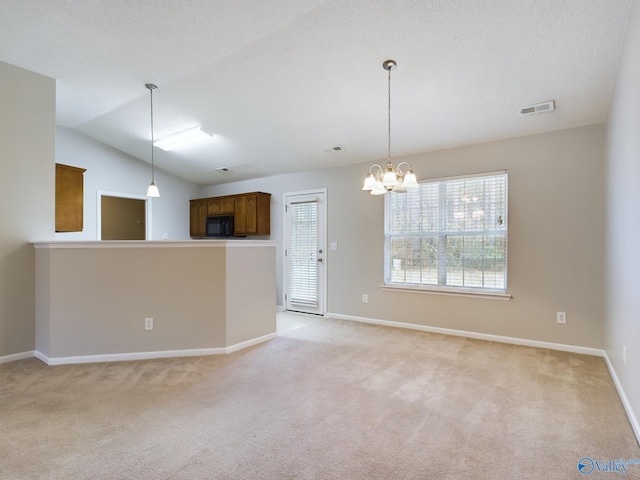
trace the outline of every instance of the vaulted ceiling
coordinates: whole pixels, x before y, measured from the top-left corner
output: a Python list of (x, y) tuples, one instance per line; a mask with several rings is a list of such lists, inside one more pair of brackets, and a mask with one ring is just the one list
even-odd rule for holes
[[(379, 160), (387, 156), (387, 73), (381, 63), (391, 57), (399, 66), (392, 74), (392, 157), (596, 123), (605, 122), (632, 0), (123, 0), (0, 0), (0, 60), (57, 79), (57, 123), (85, 134), (143, 160), (150, 161), (150, 98), (144, 83), (154, 83), (155, 139), (199, 124), (215, 137), (195, 146), (168, 152), (155, 149), (156, 166), (199, 184), (213, 184), (306, 169)], [(519, 115), (519, 107), (555, 99), (555, 112), (528, 116)], [(336, 144), (345, 147), (341, 153), (325, 152)], [(229, 173), (216, 172), (217, 167), (228, 167)]]

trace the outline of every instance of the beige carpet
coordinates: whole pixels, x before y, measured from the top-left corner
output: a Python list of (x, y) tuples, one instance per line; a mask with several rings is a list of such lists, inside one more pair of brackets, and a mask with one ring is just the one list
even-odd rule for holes
[[(587, 476), (579, 473), (576, 463), (585, 456), (599, 461), (640, 459), (640, 450), (602, 358), (339, 321), (281, 314), (284, 332), (276, 340), (232, 355), (146, 361), (50, 367), (31, 359), (0, 365), (0, 479), (526, 479), (619, 478), (620, 474), (595, 472)], [(623, 478), (640, 478), (640, 465), (630, 465)]]

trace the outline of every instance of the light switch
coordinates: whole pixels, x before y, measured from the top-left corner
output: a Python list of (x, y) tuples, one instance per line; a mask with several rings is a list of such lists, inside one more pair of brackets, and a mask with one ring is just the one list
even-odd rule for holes
[(338, 245), (337, 242), (331, 242), (330, 245), (330, 250), (335, 251), (339, 250), (338, 249)]

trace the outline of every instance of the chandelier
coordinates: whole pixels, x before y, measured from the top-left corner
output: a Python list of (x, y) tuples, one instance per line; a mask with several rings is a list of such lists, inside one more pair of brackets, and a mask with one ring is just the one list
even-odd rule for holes
[[(362, 190), (368, 191), (373, 195), (381, 195), (389, 191), (397, 193), (405, 193), (408, 188), (418, 187), (417, 179), (408, 162), (403, 161), (394, 169), (391, 159), (390, 153), (391, 137), (391, 71), (397, 67), (397, 63), (393, 60), (387, 60), (383, 63), (383, 67), (388, 73), (388, 128), (387, 163), (384, 169), (379, 164), (373, 164), (369, 167), (369, 171), (365, 179)], [(406, 171), (402, 169), (403, 165), (406, 169)]]

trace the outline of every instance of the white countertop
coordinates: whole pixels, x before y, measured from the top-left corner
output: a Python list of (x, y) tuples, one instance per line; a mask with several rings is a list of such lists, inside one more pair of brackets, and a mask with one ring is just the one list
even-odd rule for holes
[(143, 240), (101, 241), (37, 241), (31, 242), (35, 248), (56, 249), (61, 249), (65, 248), (69, 249), (114, 248), (211, 248), (264, 247), (276, 247), (276, 242), (270, 240), (222, 239), (204, 239), (200, 240), (184, 240), (180, 241), (158, 240), (153, 240), (149, 241)]

